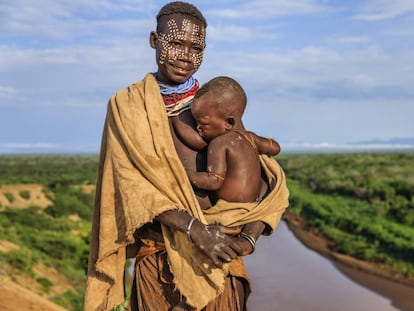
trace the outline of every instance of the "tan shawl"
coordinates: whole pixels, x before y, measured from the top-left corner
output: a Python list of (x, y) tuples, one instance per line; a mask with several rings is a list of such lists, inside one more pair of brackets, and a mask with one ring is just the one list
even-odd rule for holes
[[(109, 103), (102, 140), (92, 232), (84, 310), (108, 310), (124, 302), (124, 266), (126, 258), (126, 246), (134, 243), (133, 232), (146, 223), (152, 222), (156, 216), (168, 210), (175, 209), (184, 210), (206, 224), (207, 222), (199, 206), (188, 178), (175, 150), (166, 113), (157, 82), (150, 73), (145, 78), (112, 96)], [(163, 227), (163, 233), (175, 284), (180, 292), (187, 297), (187, 302), (199, 309), (215, 298), (223, 290), (225, 270), (213, 267), (210, 261), (193, 245), (187, 241), (184, 233)], [(266, 159), (263, 163), (270, 161), (272, 167), (278, 171), (271, 182), (279, 194), (275, 200), (267, 202), (274, 206), (276, 212), (271, 221), (275, 226), (286, 207), (288, 194), (283, 173), (274, 160)]]

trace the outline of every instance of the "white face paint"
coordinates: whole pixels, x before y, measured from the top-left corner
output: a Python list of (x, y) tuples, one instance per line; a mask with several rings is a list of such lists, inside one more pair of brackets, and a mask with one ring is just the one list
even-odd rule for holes
[(183, 18), (181, 23), (179, 18), (173, 18), (167, 21), (165, 32), (158, 33), (158, 38), (162, 45), (162, 48), (159, 59), (160, 64), (164, 64), (166, 62), (172, 62), (179, 60), (186, 59), (186, 53), (188, 53), (188, 59), (192, 64), (194, 69), (197, 70), (201, 65), (203, 58), (203, 51), (205, 47), (205, 29), (197, 24), (188, 19)]
[(213, 247), (213, 251), (216, 252), (221, 252), (225, 245), (223, 244), (225, 243), (219, 243), (217, 244)]
[(217, 231), (216, 234), (216, 238), (220, 239), (224, 239), (225, 238), (225, 234), (221, 232)]

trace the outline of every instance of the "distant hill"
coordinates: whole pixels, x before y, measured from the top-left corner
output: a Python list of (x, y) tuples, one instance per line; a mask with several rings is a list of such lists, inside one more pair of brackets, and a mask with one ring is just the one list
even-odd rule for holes
[(317, 143), (297, 142), (293, 143), (284, 142), (280, 142), (284, 153), (313, 153), (346, 152), (355, 152), (359, 151), (363, 152), (378, 151), (378, 152), (383, 151), (389, 152), (398, 151), (410, 151), (414, 150), (414, 137), (409, 138), (394, 138), (386, 140), (377, 139), (362, 141), (343, 143), (329, 143), (325, 142)]
[(365, 145), (400, 145), (413, 146), (414, 148), (414, 137), (410, 137), (406, 138), (393, 138), (386, 140), (377, 139), (366, 141), (355, 142), (354, 144)]

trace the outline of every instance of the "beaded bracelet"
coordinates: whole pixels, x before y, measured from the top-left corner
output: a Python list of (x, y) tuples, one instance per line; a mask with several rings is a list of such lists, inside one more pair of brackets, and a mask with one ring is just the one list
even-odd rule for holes
[(255, 248), (256, 241), (253, 236), (250, 235), (243, 232), (242, 233), (241, 231), (240, 236), (249, 242), (252, 247), (252, 253), (254, 252)]
[(192, 218), (188, 223), (186, 227), (186, 234), (188, 241), (192, 242), (192, 241), (190, 233), (191, 228), (193, 224), (196, 219), (197, 218)]

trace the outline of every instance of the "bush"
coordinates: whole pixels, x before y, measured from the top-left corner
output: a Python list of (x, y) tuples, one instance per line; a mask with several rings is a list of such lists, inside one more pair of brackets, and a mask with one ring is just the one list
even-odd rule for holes
[(9, 203), (13, 203), (15, 200), (14, 195), (10, 192), (5, 192), (4, 195), (7, 199), (9, 202)]
[(45, 292), (49, 292), (50, 287), (54, 284), (48, 279), (43, 277), (38, 277), (37, 279), (36, 277), (36, 281), (41, 284)]
[(75, 293), (72, 291), (69, 291), (69, 290), (54, 298), (53, 301), (58, 304), (67, 308), (69, 304), (71, 306), (71, 310), (76, 311), (82, 311), (83, 309), (83, 293)]
[(93, 209), (93, 194), (87, 194), (82, 192), (81, 190), (69, 187), (70, 188), (60, 188), (55, 194), (54, 204), (46, 208), (45, 211), (48, 214), (56, 218), (73, 214), (79, 215), (82, 219), (90, 221), (92, 217)]
[(21, 271), (31, 274), (33, 266), (38, 262), (38, 258), (36, 258), (31, 250), (25, 248), (21, 248), (19, 249), (12, 250), (4, 254), (4, 256), (7, 263), (8, 263), (15, 268)]
[(20, 197), (24, 199), (28, 199), (26, 200), (30, 199), (31, 195), (30, 191), (24, 190), (23, 190), (19, 192)]

